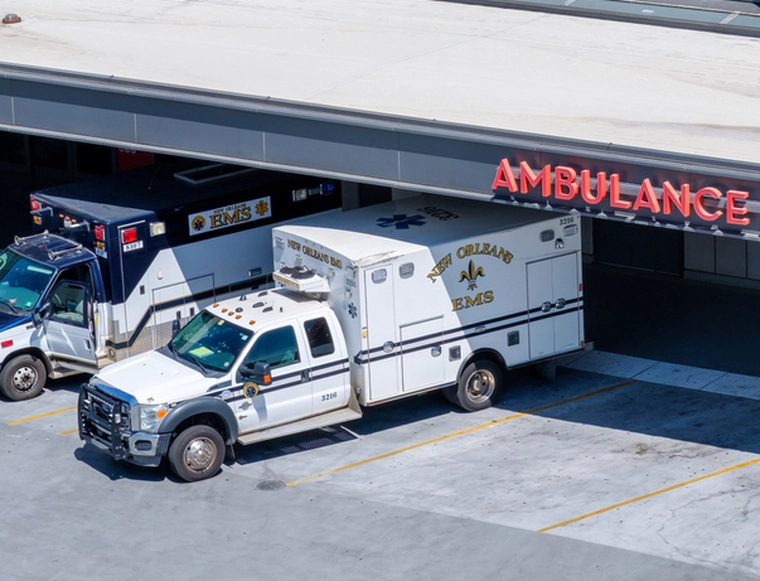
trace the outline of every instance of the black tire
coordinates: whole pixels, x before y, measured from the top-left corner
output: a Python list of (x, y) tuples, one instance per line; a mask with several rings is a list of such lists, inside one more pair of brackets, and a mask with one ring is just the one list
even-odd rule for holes
[(218, 472), (224, 459), (226, 451), (223, 438), (218, 431), (208, 425), (195, 425), (186, 429), (177, 436), (170, 446), (168, 457), (171, 468), (178, 477), (189, 482), (199, 481), (213, 476)]
[(471, 363), (465, 368), (457, 384), (448, 388), (444, 393), (448, 399), (466, 411), (478, 411), (492, 406), (497, 401), (503, 386), (503, 375), (499, 365), (487, 360), (479, 360)]
[(7, 361), (0, 372), (0, 390), (9, 400), (18, 401), (34, 398), (39, 395), (43, 390), (47, 377), (46, 367), (40, 359), (30, 354), (24, 354)]

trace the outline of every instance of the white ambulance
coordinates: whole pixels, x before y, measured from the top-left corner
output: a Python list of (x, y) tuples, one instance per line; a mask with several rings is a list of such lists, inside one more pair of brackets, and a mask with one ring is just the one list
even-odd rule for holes
[(163, 348), (105, 368), (82, 388), (79, 405), (80, 436), (119, 459), (154, 467), (166, 456), (177, 475), (189, 481), (214, 475), (234, 443), (246, 444), (359, 418), (362, 407), (441, 388), (448, 399), (469, 411), (486, 408), (496, 401), (508, 370), (584, 347), (580, 218), (511, 206), (428, 196), (419, 196), (348, 212), (315, 216), (273, 229), (275, 279), (282, 288), (248, 294), (206, 307)]

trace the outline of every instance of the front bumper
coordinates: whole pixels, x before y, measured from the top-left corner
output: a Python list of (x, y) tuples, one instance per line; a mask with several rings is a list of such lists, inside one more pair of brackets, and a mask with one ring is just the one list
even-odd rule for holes
[(143, 466), (158, 466), (168, 451), (171, 435), (136, 432), (132, 432), (130, 428), (133, 403), (119, 397), (103, 386), (83, 384), (79, 394), (78, 409), (79, 435), (81, 439), (105, 451), (115, 459)]

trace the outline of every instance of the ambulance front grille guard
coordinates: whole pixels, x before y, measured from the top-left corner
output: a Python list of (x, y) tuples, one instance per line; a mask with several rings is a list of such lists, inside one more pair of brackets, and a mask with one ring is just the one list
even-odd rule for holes
[(126, 440), (130, 427), (130, 407), (128, 403), (117, 398), (90, 384), (85, 384), (80, 391), (79, 402), (79, 430), (82, 437), (90, 439), (96, 445), (108, 450), (115, 459), (125, 459), (128, 455), (128, 448)]

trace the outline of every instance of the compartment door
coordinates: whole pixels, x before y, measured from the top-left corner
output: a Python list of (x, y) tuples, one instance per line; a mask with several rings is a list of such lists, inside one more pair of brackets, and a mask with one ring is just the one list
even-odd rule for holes
[(365, 271), (365, 320), (367, 321), (369, 373), (370, 384), (369, 395), (371, 401), (377, 401), (400, 393), (400, 386), (398, 380), (398, 350), (395, 319), (393, 266), (388, 266)]
[(435, 319), (403, 326), (400, 329), (401, 340), (403, 391), (410, 392), (443, 384), (445, 380), (445, 359), (442, 354), (443, 322), (443, 316)]
[(581, 328), (581, 318), (577, 306), (579, 295), (579, 288), (577, 268), (577, 258), (575, 253), (527, 264), (527, 276), (529, 313), (530, 359), (537, 359), (580, 346)]

